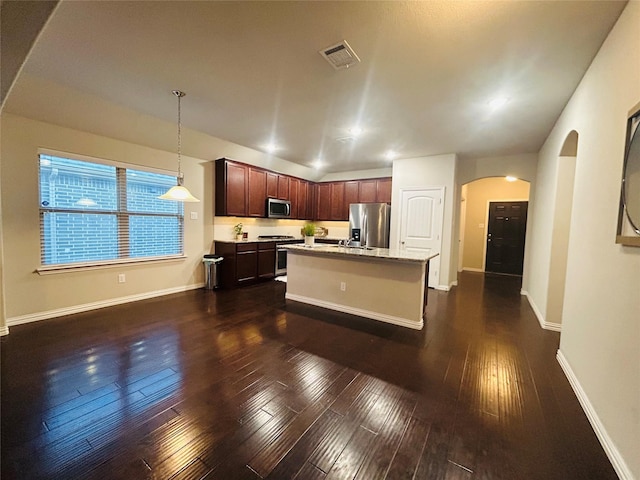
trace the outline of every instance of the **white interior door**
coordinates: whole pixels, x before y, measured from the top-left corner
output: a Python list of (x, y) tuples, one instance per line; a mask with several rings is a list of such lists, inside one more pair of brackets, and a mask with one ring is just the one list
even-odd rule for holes
[[(417, 189), (401, 189), (400, 235), (398, 249), (409, 251), (417, 251), (429, 253), (440, 253), (442, 242), (444, 195), (444, 187), (430, 187)], [(440, 255), (430, 261), (428, 286), (434, 288), (439, 287)]]

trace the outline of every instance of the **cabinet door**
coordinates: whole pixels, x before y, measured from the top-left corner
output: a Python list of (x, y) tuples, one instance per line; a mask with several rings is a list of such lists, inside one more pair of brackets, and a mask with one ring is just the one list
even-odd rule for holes
[(283, 175), (278, 175), (278, 184), (277, 188), (278, 198), (284, 200), (288, 200), (290, 193), (290, 177)]
[(258, 243), (258, 278), (271, 278), (275, 276), (275, 261), (276, 255), (275, 242)]
[(298, 197), (297, 195), (298, 204), (297, 219), (310, 219), (313, 215), (308, 213), (311, 211), (308, 207), (309, 197), (309, 182), (303, 181), (305, 180), (300, 180), (298, 186)]
[(238, 284), (247, 283), (257, 280), (258, 252), (256, 243), (243, 243), (241, 244), (236, 244), (236, 279)]
[(343, 220), (345, 182), (331, 182), (331, 201), (330, 220)]
[(316, 217), (319, 220), (330, 220), (331, 208), (331, 196), (332, 192), (331, 185), (332, 184), (327, 183), (323, 184), (318, 184), (316, 191), (317, 196), (316, 203), (317, 204)]
[(350, 204), (359, 203), (359, 181), (349, 181), (345, 182), (344, 203), (343, 211), (342, 215), (344, 221), (349, 219), (349, 208)]
[(266, 183), (267, 197), (274, 198), (278, 198), (278, 175), (277, 173), (266, 171)]
[(377, 181), (374, 179), (370, 180), (363, 180), (359, 182), (359, 194), (358, 203), (375, 203), (377, 196)]
[(289, 199), (291, 203), (291, 218), (294, 219), (299, 218), (298, 213), (300, 209), (299, 198), (299, 185), (300, 181), (295, 178), (290, 178), (289, 195)]
[(226, 164), (226, 204), (225, 215), (234, 216), (245, 216), (247, 211), (247, 197), (246, 193), (247, 183), (247, 170), (244, 166), (228, 162)]
[(386, 178), (377, 180), (377, 194), (376, 201), (382, 203), (391, 203), (392, 189), (392, 182), (391, 178)]
[(265, 217), (266, 189), (266, 172), (263, 170), (250, 167), (248, 174), (248, 216)]

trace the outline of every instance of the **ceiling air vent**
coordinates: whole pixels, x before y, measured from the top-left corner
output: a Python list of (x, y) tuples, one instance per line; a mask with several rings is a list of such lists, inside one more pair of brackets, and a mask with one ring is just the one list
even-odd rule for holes
[(359, 58), (347, 42), (343, 40), (341, 43), (323, 49), (319, 52), (332, 66), (336, 70), (344, 69), (360, 62)]

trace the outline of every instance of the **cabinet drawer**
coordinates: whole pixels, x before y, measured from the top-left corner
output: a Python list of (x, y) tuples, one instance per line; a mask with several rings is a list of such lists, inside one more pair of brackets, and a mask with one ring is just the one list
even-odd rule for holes
[(240, 243), (236, 244), (236, 251), (239, 252), (245, 252), (256, 251), (257, 249), (257, 244), (253, 242), (251, 243)]
[(259, 242), (258, 245), (258, 250), (260, 251), (271, 250), (275, 250), (275, 242)]

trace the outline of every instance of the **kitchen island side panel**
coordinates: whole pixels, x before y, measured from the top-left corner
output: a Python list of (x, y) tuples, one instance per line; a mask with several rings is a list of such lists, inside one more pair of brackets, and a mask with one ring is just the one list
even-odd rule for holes
[[(288, 264), (287, 299), (294, 300), (378, 320), (418, 329), (423, 327), (424, 297), (426, 263), (365, 259), (346, 256), (310, 255), (289, 249)], [(345, 290), (340, 288), (344, 282)]]

